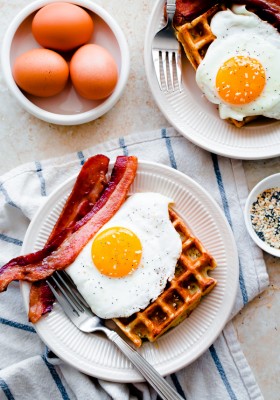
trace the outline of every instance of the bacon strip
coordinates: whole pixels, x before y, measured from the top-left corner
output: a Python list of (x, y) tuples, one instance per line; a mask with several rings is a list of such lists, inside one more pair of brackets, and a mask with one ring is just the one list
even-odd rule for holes
[(176, 0), (176, 10), (173, 21), (175, 26), (179, 26), (191, 21), (209, 9), (215, 4), (223, 1), (215, 0), (203, 0), (205, 1), (197, 0)]
[(248, 10), (253, 12), (259, 16), (263, 20), (268, 22), (274, 26), (280, 31), (280, 0), (202, 0), (176, 0), (176, 11), (174, 17), (174, 22), (175, 26), (179, 26), (191, 21), (209, 9), (216, 4), (224, 4), (230, 8), (233, 4), (238, 4), (245, 5)]
[(88, 159), (84, 164), (76, 180), (73, 188), (69, 196), (57, 222), (47, 242), (49, 242), (58, 234), (66, 228), (67, 228), (74, 224), (88, 213), (99, 198), (107, 183), (106, 175), (108, 171), (109, 158), (103, 155), (97, 155)]
[(280, 33), (280, 0), (231, 0), (226, 3), (235, 4), (245, 4), (248, 10), (253, 12), (259, 16), (263, 20), (268, 22), (276, 28)]
[(45, 280), (41, 280), (36, 282), (32, 282), (32, 285), (30, 290), (29, 309), (28, 317), (30, 322), (35, 323), (44, 315), (52, 310), (55, 298)]
[[(96, 155), (88, 159), (84, 164), (76, 180), (73, 188), (66, 202), (58, 220), (53, 229), (49, 237), (45, 247), (45, 256), (51, 253), (49, 246), (53, 241), (53, 249), (57, 248), (58, 246), (69, 233), (69, 229), (64, 229), (71, 227), (91, 209), (102, 193), (107, 182), (106, 175), (108, 170), (109, 158), (103, 155)], [(33, 323), (37, 322), (41, 316), (51, 311), (55, 299), (45, 280), (42, 280), (32, 283), (30, 291), (29, 304), (29, 320)], [(54, 242), (54, 237), (57, 240)]]
[(135, 177), (137, 169), (137, 157), (132, 157), (118, 156), (112, 173), (110, 182), (100, 198), (93, 207), (91, 211), (80, 221), (75, 224), (74, 232), (64, 240), (59, 247), (41, 261), (25, 265), (21, 265), (23, 256), (14, 259), (0, 269), (0, 292), (5, 290), (10, 282), (14, 280), (20, 280), (35, 281), (44, 279), (51, 275), (54, 271), (63, 269), (70, 265), (88, 242), (97, 232), (118, 210), (125, 200), (129, 189)]

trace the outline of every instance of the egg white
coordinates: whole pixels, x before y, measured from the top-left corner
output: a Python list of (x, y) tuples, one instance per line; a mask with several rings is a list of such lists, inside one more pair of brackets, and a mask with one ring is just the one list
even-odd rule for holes
[(164, 289), (168, 280), (173, 278), (176, 264), (182, 250), (182, 243), (179, 235), (169, 220), (168, 205), (173, 201), (159, 193), (138, 193), (130, 196), (115, 215), (99, 230), (98, 234), (105, 229), (116, 226), (127, 228), (134, 232), (140, 240), (142, 245), (142, 257), (141, 262), (137, 269), (131, 274), (121, 278), (109, 277), (101, 274), (95, 266), (91, 257), (91, 248), (94, 238), (87, 244), (76, 259), (66, 270), (73, 280), (95, 314), (102, 318), (128, 317), (135, 312), (145, 308), (149, 303), (157, 298)]
[[(234, 6), (231, 10), (221, 11), (214, 16), (211, 22), (211, 30), (217, 38), (212, 43), (207, 50), (205, 58), (199, 66), (196, 73), (196, 82), (209, 101), (219, 105), (219, 111), (221, 119), (232, 118), (242, 121), (245, 116), (260, 115), (272, 118), (280, 119), (280, 80), (279, 76), (280, 54), (280, 35), (276, 29), (266, 22), (262, 21), (257, 15), (246, 10), (245, 6)], [(265, 70), (266, 74), (266, 83), (264, 89), (259, 97), (250, 103), (242, 105), (233, 105), (225, 103), (219, 96), (215, 84), (217, 72), (224, 62), (235, 56), (248, 56), (256, 59), (261, 63)]]

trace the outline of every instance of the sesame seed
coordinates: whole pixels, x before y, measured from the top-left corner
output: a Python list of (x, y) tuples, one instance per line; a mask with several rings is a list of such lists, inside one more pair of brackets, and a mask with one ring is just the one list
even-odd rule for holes
[(260, 239), (265, 242), (272, 247), (276, 248), (280, 248), (280, 188), (271, 188), (266, 190), (259, 194), (256, 201), (252, 204), (250, 212), (251, 220), (253, 228)]

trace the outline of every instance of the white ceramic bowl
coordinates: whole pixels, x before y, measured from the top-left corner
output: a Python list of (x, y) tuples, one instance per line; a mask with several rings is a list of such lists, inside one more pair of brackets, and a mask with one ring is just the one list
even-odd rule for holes
[(250, 214), (250, 210), (252, 205), (257, 199), (258, 195), (267, 189), (276, 188), (280, 188), (280, 173), (269, 176), (261, 181), (253, 188), (248, 197), (246, 201), (244, 212), (246, 226), (248, 231), (250, 235), (257, 245), (265, 251), (275, 256), (280, 257), (280, 249), (273, 248), (267, 243), (259, 238), (254, 229), (251, 222)]
[[(5, 34), (2, 45), (1, 58), (3, 74), (9, 89), (24, 109), (42, 120), (53, 123), (63, 125), (76, 125), (91, 121), (99, 117), (111, 109), (119, 99), (125, 87), (128, 78), (130, 62), (128, 45), (125, 36), (117, 23), (110, 14), (102, 8), (90, 0), (77, 0), (73, 3), (86, 9), (94, 19), (95, 27), (90, 43), (95, 43), (104, 47), (111, 53), (117, 64), (119, 72), (119, 77), (117, 85), (113, 93), (106, 99), (97, 101), (84, 99), (76, 93), (70, 81), (64, 90), (57, 95), (47, 98), (41, 98), (25, 94), (19, 89), (14, 80), (12, 74), (12, 67), (16, 57), (24, 52), (33, 48), (38, 48), (42, 47), (35, 41), (31, 31), (31, 23), (36, 11), (47, 4), (56, 2), (57, 0), (38, 0), (29, 4), (14, 18)], [(71, 0), (59, 0), (60, 1), (71, 3)]]

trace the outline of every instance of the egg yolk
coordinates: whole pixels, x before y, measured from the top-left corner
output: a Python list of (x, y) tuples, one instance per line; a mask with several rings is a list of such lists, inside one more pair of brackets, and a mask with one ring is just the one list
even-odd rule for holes
[(123, 277), (131, 273), (139, 266), (142, 255), (142, 246), (139, 239), (131, 230), (121, 227), (112, 227), (103, 231), (97, 235), (93, 242), (91, 252), (93, 263), (101, 273), (110, 277)]
[(245, 56), (235, 56), (226, 61), (220, 68), (216, 77), (216, 88), (221, 99), (230, 104), (235, 105), (241, 105), (250, 103), (259, 97), (264, 88), (266, 80), (264, 67), (260, 63), (259, 61), (253, 58)]

